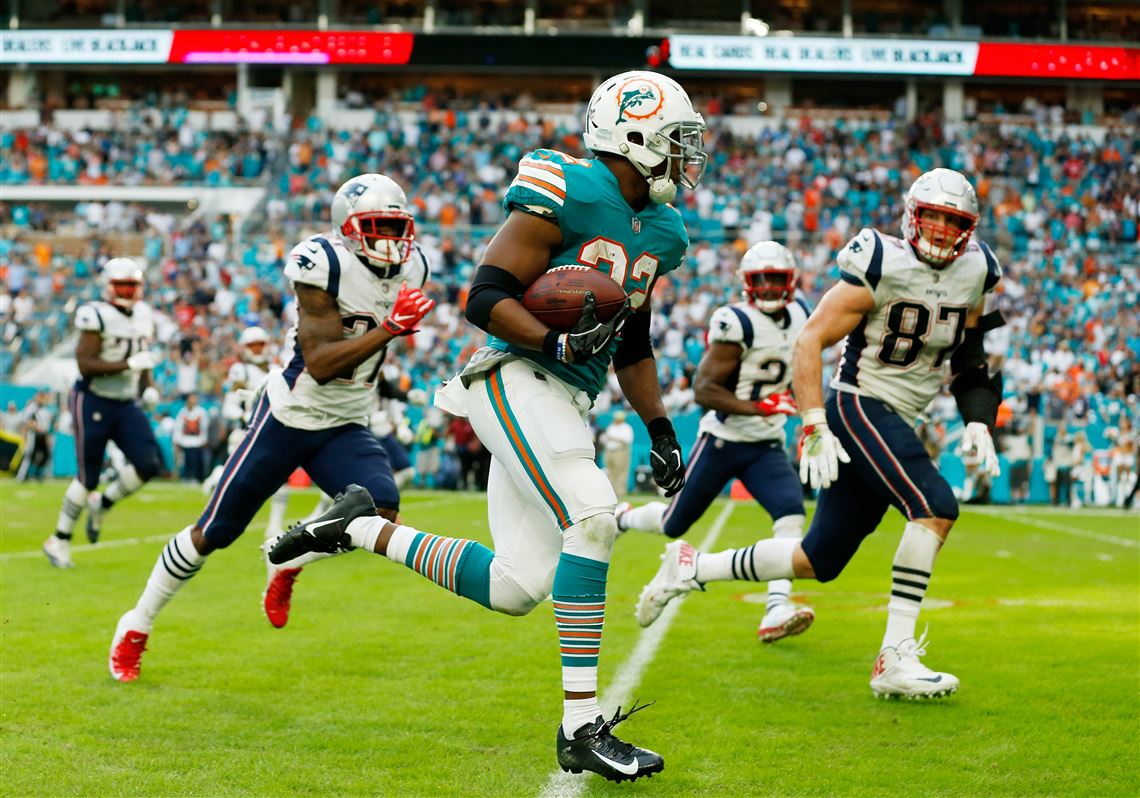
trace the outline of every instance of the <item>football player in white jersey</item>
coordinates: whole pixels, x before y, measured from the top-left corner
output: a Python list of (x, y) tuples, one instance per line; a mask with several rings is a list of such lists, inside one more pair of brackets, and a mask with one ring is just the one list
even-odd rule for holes
[[(952, 375), (951, 388), (965, 422), (964, 448), (976, 451), (982, 467), (995, 476), (1000, 470), (991, 435), (1001, 397), (1000, 375), (989, 374), (983, 343), (984, 332), (1001, 324), (1000, 315), (983, 314), (985, 296), (999, 283), (1002, 270), (987, 244), (971, 238), (980, 213), (974, 188), (962, 174), (941, 167), (921, 175), (907, 192), (901, 239), (865, 228), (838, 254), (841, 281), (826, 293), (799, 337), (795, 351), (793, 384), (805, 426), (799, 474), (804, 482), (821, 489), (817, 509), (804, 541), (772, 539), (755, 544), (749, 566), (758, 578), (813, 578), (827, 582), (838, 576), (866, 536), (875, 530), (891, 504), (907, 518), (894, 560), (886, 631), (872, 670), (871, 689), (878, 697), (934, 698), (954, 693), (960, 682), (953, 674), (930, 670), (922, 662), (926, 636), (915, 639), (916, 622), (938, 552), (959, 514), (956, 499), (914, 431), (914, 421), (941, 389), (947, 364)], [(843, 357), (825, 403), (821, 388), (822, 350), (844, 339)], [(695, 555), (695, 564), (678, 568), (675, 596), (698, 585), (694, 577), (703, 555)]]
[[(792, 253), (774, 240), (755, 243), (741, 259), (742, 301), (718, 308), (711, 317), (708, 333), (708, 348), (698, 367), (695, 384), (697, 402), (709, 410), (701, 420), (699, 437), (690, 456), (685, 485), (669, 504), (656, 501), (635, 509), (623, 502), (616, 512), (619, 529), (642, 529), (676, 538), (685, 534), (732, 479), (740, 479), (749, 492), (772, 516), (776, 538), (801, 540), (805, 519), (803, 492), (786, 451), (785, 420), (798, 411), (790, 393), (793, 345), (810, 312), (807, 303), (795, 296), (799, 274)], [(790, 601), (791, 580), (769, 580), (766, 612), (756, 633), (766, 643), (804, 632), (814, 620), (813, 610)], [(656, 595), (659, 588), (668, 589), (676, 580), (671, 571), (673, 564), (694, 559), (694, 549), (684, 540), (668, 544), (659, 574), (644, 589), (638, 607), (638, 620), (644, 627), (653, 622), (664, 605)], [(747, 567), (751, 560), (749, 547), (702, 555), (697, 582), (757, 578)]]
[[(421, 290), (428, 277), (427, 261), (414, 244), (414, 225), (403, 190), (387, 176), (366, 173), (350, 180), (335, 194), (332, 210), (333, 231), (306, 239), (291, 251), (284, 274), (293, 284), (299, 308), (299, 323), (288, 335), (294, 346), (287, 367), (271, 371), (255, 405), (247, 432), (225, 464), (221, 478), (200, 518), (173, 537), (160, 554), (138, 603), (119, 620), (110, 649), (109, 669), (118, 681), (137, 680), (144, 647), (158, 612), (199, 569), (213, 550), (227, 547), (240, 535), (266, 500), (301, 466), (325, 493), (338, 494), (354, 481), (364, 482), (383, 518), (396, 519), (400, 500), (385, 451), (366, 427), (373, 400), (374, 384), (388, 344), (398, 336), (410, 334), (435, 304)], [(265, 611), (274, 627), (286, 625), (293, 582), (300, 568), (279, 569), (279, 586), (272, 580), (265, 599)]]
[[(43, 551), (53, 565), (65, 568), (73, 567), (70, 546), (73, 528), (84, 507), (88, 509), (87, 537), (94, 544), (100, 536), (102, 516), (113, 504), (131, 494), (161, 471), (163, 460), (153, 430), (137, 399), (142, 391), (150, 399), (158, 394), (150, 385), (150, 373), (160, 360), (150, 348), (156, 334), (151, 309), (141, 301), (144, 283), (143, 272), (135, 261), (125, 257), (108, 260), (102, 273), (103, 299), (82, 304), (76, 311), (76, 326), (80, 334), (75, 353), (81, 377), (70, 394), (70, 410), (73, 418), (78, 473), (65, 492), (55, 534), (44, 543)], [(103, 494), (96, 491), (109, 441), (120, 447), (128, 462)]]

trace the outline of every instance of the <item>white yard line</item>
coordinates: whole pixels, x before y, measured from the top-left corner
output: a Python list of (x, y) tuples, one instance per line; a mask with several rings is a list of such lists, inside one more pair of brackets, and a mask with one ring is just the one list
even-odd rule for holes
[[(607, 712), (611, 712), (618, 706), (628, 707), (633, 693), (639, 685), (645, 671), (655, 658), (659, 647), (681, 607), (683, 597), (669, 603), (653, 625), (642, 631), (630, 656), (622, 663), (613, 682), (608, 688), (601, 700)], [(587, 785), (587, 773), (573, 774), (556, 769), (551, 775), (539, 794), (540, 798), (577, 798)], [(697, 548), (702, 552), (707, 551), (714, 546), (735, 507), (735, 502), (730, 501), (723, 509)]]
[(1027, 504), (1023, 505), (968, 505), (962, 508), (965, 512), (1004, 516), (1012, 514), (1047, 515), (1058, 515), (1078, 517), (1083, 516), (1127, 518), (1136, 519), (1140, 518), (1140, 511), (1133, 509), (1128, 509), (1108, 507), (1087, 507), (1074, 508), (1063, 506)]
[(1130, 548), (1140, 548), (1140, 541), (1098, 533), (1045, 520), (1019, 517), (1015, 513), (1004, 517), (1014, 523), (1063, 533), (1104, 543)]

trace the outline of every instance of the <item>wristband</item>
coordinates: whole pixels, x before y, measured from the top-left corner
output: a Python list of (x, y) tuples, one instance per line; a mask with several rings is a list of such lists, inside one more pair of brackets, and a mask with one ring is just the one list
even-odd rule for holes
[(801, 417), (802, 423), (806, 432), (809, 428), (827, 424), (826, 412), (822, 406), (801, 411)]
[(557, 359), (562, 362), (558, 355), (558, 345), (560, 334), (556, 330), (551, 330), (545, 335), (542, 347), (542, 352), (548, 356)]
[(647, 423), (646, 427), (651, 438), (654, 439), (664, 436), (676, 437), (674, 428), (669, 418), (662, 416), (654, 419)]

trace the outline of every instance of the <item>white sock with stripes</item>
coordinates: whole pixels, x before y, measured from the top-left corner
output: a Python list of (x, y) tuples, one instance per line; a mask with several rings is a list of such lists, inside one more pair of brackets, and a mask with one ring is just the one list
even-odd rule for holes
[(790, 579), (794, 576), (792, 558), (800, 540), (792, 538), (774, 538), (759, 541), (751, 546), (738, 549), (731, 549), (712, 554), (699, 554), (696, 563), (696, 579), (701, 583), (732, 580), (763, 581), (774, 579)]
[(921, 604), (929, 582), (936, 556), (942, 544), (942, 539), (929, 528), (914, 522), (908, 522), (905, 528), (893, 561), (891, 595), (888, 605), (888, 619), (882, 647), (896, 647), (904, 641), (915, 637), (915, 631)]
[[(782, 517), (774, 522), (774, 537), (778, 539), (793, 539), (798, 542), (802, 539), (805, 520), (805, 515), (791, 515)], [(766, 611), (770, 612), (773, 608), (790, 600), (790, 594), (793, 582), (789, 579), (776, 579), (768, 581), (768, 591), (766, 605)]]
[(197, 551), (192, 542), (191, 527), (186, 527), (167, 543), (157, 560), (143, 592), (135, 608), (145, 617), (147, 628), (135, 630), (148, 633), (157, 615), (182, 586), (199, 571), (206, 558)]
[(620, 527), (623, 531), (633, 529), (661, 534), (663, 530), (663, 517), (669, 505), (663, 502), (651, 502), (640, 507), (631, 508), (618, 519)]
[(75, 524), (86, 505), (88, 492), (84, 485), (77, 480), (73, 480), (66, 489), (56, 527), (56, 536), (62, 539), (69, 540)]

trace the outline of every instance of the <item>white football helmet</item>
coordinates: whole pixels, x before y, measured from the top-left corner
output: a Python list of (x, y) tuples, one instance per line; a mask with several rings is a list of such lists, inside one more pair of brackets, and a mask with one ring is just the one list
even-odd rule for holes
[(269, 335), (262, 327), (248, 327), (241, 332), (238, 342), (242, 350), (243, 359), (251, 363), (261, 365), (266, 363), (269, 358), (268, 346), (270, 341)]
[(409, 257), (415, 236), (413, 216), (409, 213), (406, 194), (394, 180), (381, 174), (363, 174), (349, 180), (336, 192), (331, 209), (332, 222), (344, 245), (366, 263), (383, 268), (403, 263)]
[[(946, 168), (937, 168), (919, 176), (907, 191), (902, 227), (903, 235), (921, 259), (936, 267), (946, 266), (963, 254), (979, 219), (979, 205), (975, 189), (963, 174)], [(947, 224), (923, 219), (924, 211), (936, 211), (957, 219), (957, 224)]]
[[(703, 134), (706, 128), (703, 118), (694, 108), (685, 90), (669, 77), (650, 71), (631, 71), (610, 78), (596, 87), (587, 109), (583, 139), (587, 150), (624, 156), (649, 181), (651, 201), (660, 204), (671, 202), (675, 196), (678, 180), (690, 190), (698, 184), (706, 164), (707, 155), (703, 147)], [(664, 161), (667, 165), (663, 175), (652, 174)]]
[(762, 241), (751, 246), (743, 256), (738, 272), (743, 284), (742, 296), (765, 313), (778, 313), (794, 300), (799, 275), (794, 256), (786, 247), (774, 241)]
[(142, 297), (144, 282), (143, 271), (133, 259), (124, 257), (110, 259), (104, 266), (101, 275), (103, 286), (103, 294), (106, 301), (129, 312)]

